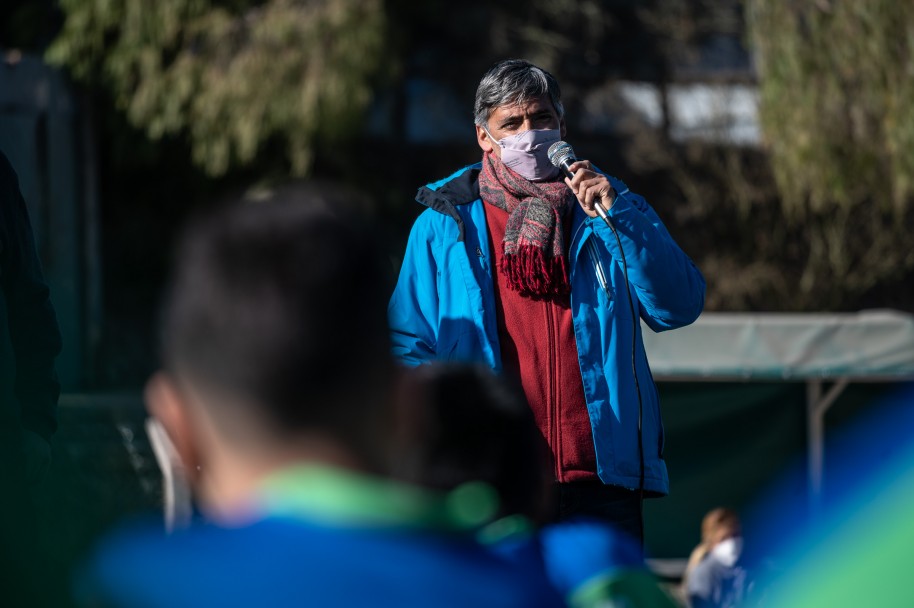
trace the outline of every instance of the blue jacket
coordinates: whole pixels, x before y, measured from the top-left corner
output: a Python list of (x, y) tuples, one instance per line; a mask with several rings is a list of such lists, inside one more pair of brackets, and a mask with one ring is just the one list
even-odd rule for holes
[(443, 608), (554, 608), (564, 604), (533, 564), (502, 558), (446, 522), (443, 506), (446, 500), (401, 485), (340, 470), (317, 468), (304, 463), (281, 472), (250, 497), (248, 514), (253, 521), (225, 526), (201, 521), (167, 536), (160, 520), (130, 524), (105, 537), (76, 574), (74, 594), (78, 606), (169, 608), (196, 608), (201, 606), (291, 608), (314, 606), (404, 608), (433, 606)]
[[(638, 455), (639, 415), (632, 361), (632, 333), (635, 329), (635, 365), (642, 398), (642, 441), (644, 460), (644, 488), (648, 493), (668, 494), (668, 476), (663, 457), (663, 431), (657, 395), (641, 339), (641, 323), (633, 323), (622, 266), (622, 256), (612, 231), (598, 218), (592, 220), (577, 205), (572, 224), (568, 252), (571, 303), (578, 355), (597, 458), (597, 472), (602, 482), (633, 489), (639, 487), (641, 460)], [(499, 372), (501, 363), (493, 284), (493, 256), (490, 250), (484, 209), (477, 183), (480, 164), (463, 168), (447, 178), (420, 189), (416, 200), (427, 206), (412, 228), (398, 281), (388, 309), (395, 357), (409, 366), (432, 360), (483, 361)], [(609, 178), (618, 195), (608, 213), (620, 236), (627, 266), (635, 313), (654, 331), (673, 329), (694, 322), (704, 306), (705, 281), (699, 271), (673, 240), (660, 220), (643, 198), (629, 191), (623, 182)]]

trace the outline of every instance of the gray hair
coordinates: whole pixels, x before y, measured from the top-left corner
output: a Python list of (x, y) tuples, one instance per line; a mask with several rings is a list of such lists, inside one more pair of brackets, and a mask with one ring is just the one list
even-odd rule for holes
[(508, 104), (525, 103), (547, 94), (560, 119), (564, 117), (564, 109), (561, 102), (561, 92), (557, 80), (548, 72), (526, 61), (517, 59), (509, 59), (496, 64), (482, 78), (477, 89), (474, 107), (474, 119), (476, 125), (485, 126), (492, 111), (497, 107)]

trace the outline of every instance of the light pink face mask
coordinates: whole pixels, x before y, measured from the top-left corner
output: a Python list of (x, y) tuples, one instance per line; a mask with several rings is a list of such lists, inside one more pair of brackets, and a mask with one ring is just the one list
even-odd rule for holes
[(561, 136), (560, 129), (545, 129), (529, 130), (497, 140), (485, 129), (491, 140), (502, 148), (501, 159), (504, 165), (516, 173), (531, 181), (544, 181), (554, 178), (560, 170), (550, 162), (547, 152), (551, 144), (559, 140)]

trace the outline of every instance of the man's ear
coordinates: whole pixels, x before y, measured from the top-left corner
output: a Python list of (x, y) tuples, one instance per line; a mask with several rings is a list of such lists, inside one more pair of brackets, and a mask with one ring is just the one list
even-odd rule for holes
[(148, 381), (145, 388), (145, 400), (147, 411), (160, 422), (175, 448), (191, 483), (195, 480), (200, 462), (198, 441), (199, 429), (195, 428), (195, 418), (189, 407), (187, 399), (171, 376), (161, 371), (154, 374)]
[(481, 149), (486, 153), (494, 150), (496, 155), (500, 157), (500, 150), (497, 145), (494, 144), (484, 128), (479, 125), (475, 125), (477, 137), (477, 142)]

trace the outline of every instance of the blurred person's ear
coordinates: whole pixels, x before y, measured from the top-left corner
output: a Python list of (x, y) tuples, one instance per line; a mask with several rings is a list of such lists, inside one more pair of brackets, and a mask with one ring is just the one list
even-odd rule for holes
[(196, 482), (200, 465), (199, 448), (195, 440), (195, 431), (193, 423), (193, 414), (189, 409), (187, 399), (172, 378), (166, 372), (157, 372), (148, 381), (145, 388), (145, 401), (148, 412), (159, 421), (173, 445), (191, 483)]

